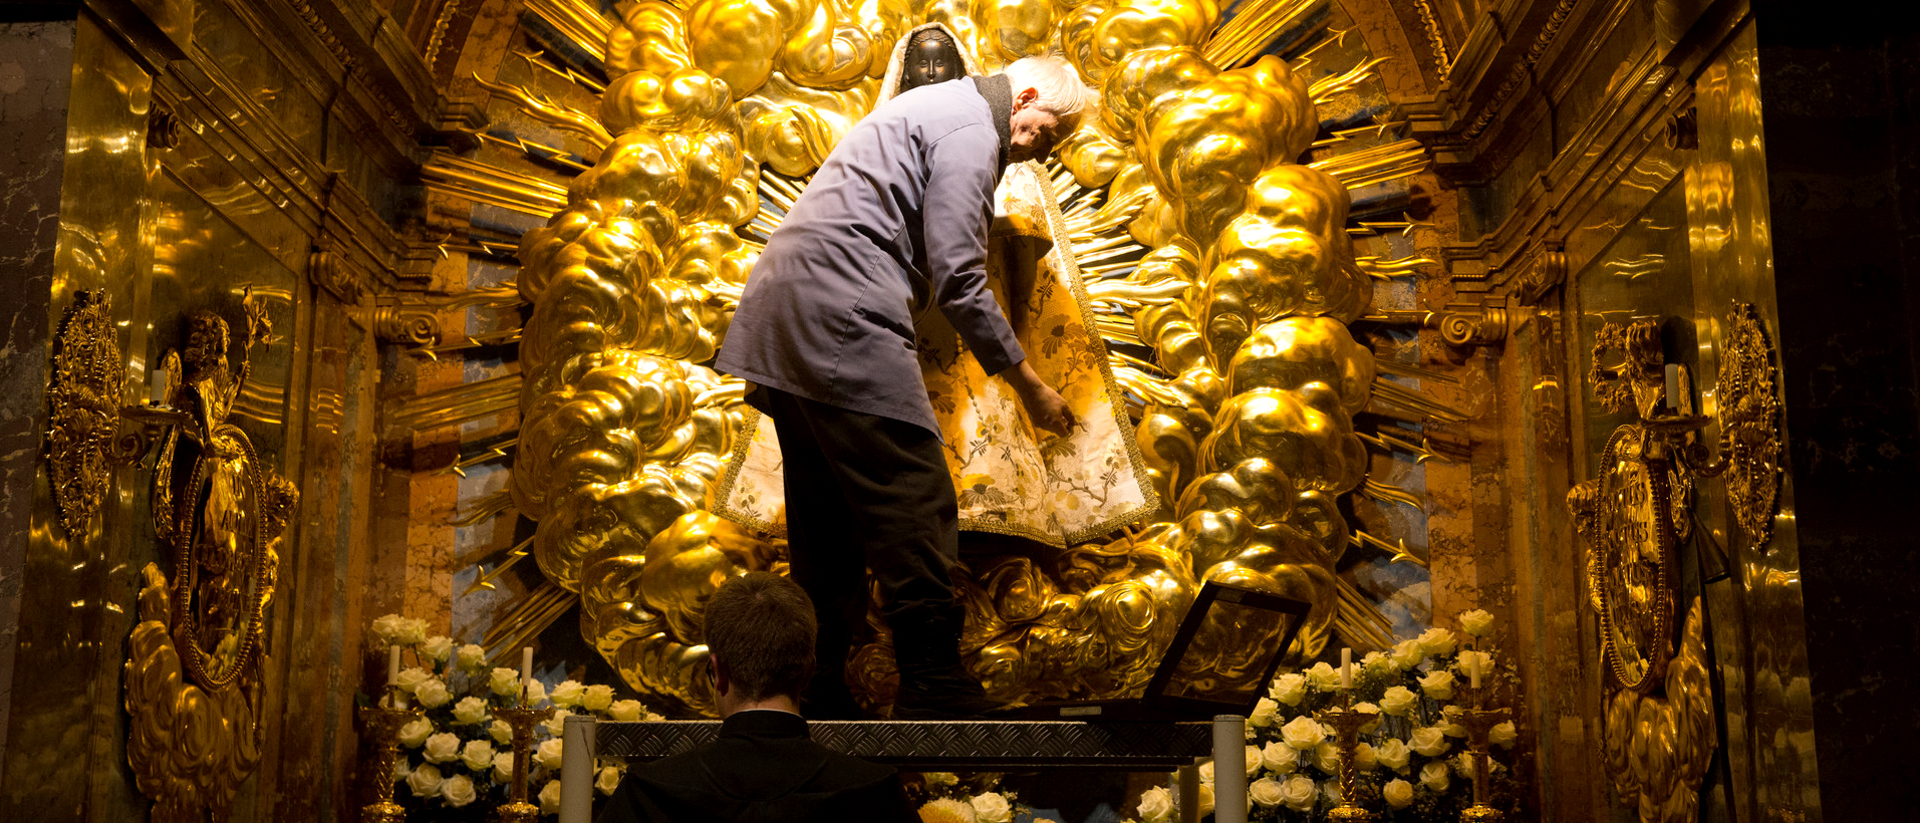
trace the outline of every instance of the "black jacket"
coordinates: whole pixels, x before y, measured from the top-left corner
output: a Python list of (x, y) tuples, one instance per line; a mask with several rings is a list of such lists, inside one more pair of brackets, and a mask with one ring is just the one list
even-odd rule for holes
[(824, 748), (809, 738), (806, 721), (797, 715), (774, 711), (745, 711), (725, 719), (717, 739), (693, 750), (632, 768), (597, 819), (597, 823), (843, 823), (874, 820), (879, 823), (914, 823), (918, 818), (907, 802), (896, 770)]

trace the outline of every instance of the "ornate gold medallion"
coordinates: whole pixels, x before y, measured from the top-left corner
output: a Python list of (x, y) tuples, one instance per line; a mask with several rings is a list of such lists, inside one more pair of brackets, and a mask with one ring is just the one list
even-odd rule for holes
[(1670, 526), (1674, 469), (1662, 461), (1649, 465), (1642, 455), (1647, 436), (1638, 424), (1621, 425), (1608, 440), (1598, 479), (1580, 484), (1569, 495), (1577, 530), (1587, 539), (1590, 549), (1588, 569), (1589, 602), (1601, 616), (1602, 655), (1614, 679), (1623, 688), (1644, 692), (1658, 684), (1671, 654), (1673, 615), (1673, 560), (1675, 536)]
[(114, 469), (111, 443), (118, 427), (120, 399), (124, 390), (125, 366), (106, 292), (96, 290), (78, 290), (65, 313), (56, 340), (52, 385), (49, 391), (49, 464), (55, 500), (65, 529), (72, 535), (84, 532), (100, 509)]
[(1723, 458), (1728, 462), (1725, 477), (1727, 493), (1736, 521), (1755, 546), (1765, 546), (1770, 540), (1781, 478), (1779, 431), (1779, 408), (1770, 337), (1752, 304), (1736, 301), (1727, 319), (1719, 352), (1718, 395)]

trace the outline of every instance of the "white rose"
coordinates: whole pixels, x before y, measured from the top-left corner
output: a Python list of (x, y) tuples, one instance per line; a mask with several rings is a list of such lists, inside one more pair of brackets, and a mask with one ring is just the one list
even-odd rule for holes
[(1504, 748), (1510, 748), (1517, 741), (1517, 731), (1513, 721), (1505, 721), (1492, 727), (1489, 732), (1489, 742)]
[(421, 647), (421, 652), (435, 662), (444, 661), (451, 656), (454, 646), (451, 638), (442, 635), (431, 637), (425, 640)]
[(407, 779), (407, 784), (415, 797), (431, 797), (436, 795), (439, 791), (443, 778), (438, 768), (431, 764), (423, 764), (413, 770)]
[(1007, 823), (1011, 818), (1011, 806), (1004, 796), (998, 793), (988, 792), (971, 798), (971, 803), (978, 823)]
[(1321, 793), (1328, 799), (1330, 804), (1337, 805), (1343, 800), (1338, 785), (1337, 780), (1330, 778), (1320, 784)]
[(473, 802), (477, 796), (474, 785), (471, 779), (464, 775), (456, 775), (445, 780), (440, 787), (440, 795), (453, 807), (463, 807)]
[(433, 679), (432, 673), (423, 668), (415, 667), (409, 667), (401, 671), (391, 684), (402, 691), (410, 694), (415, 692), (419, 686)]
[(1248, 744), (1245, 748), (1245, 758), (1244, 771), (1247, 777), (1251, 777), (1259, 770), (1263, 757), (1261, 748)]
[(1396, 669), (1393, 659), (1389, 654), (1375, 651), (1368, 653), (1363, 657), (1360, 665), (1363, 670), (1371, 674), (1383, 674)]
[(1493, 616), (1485, 610), (1475, 609), (1459, 614), (1458, 619), (1464, 632), (1475, 637), (1484, 637), (1490, 634), (1494, 620)]
[(533, 759), (541, 766), (550, 771), (558, 770), (561, 765), (563, 753), (563, 740), (556, 738), (551, 738), (540, 743), (533, 753)]
[(1281, 729), (1281, 737), (1283, 742), (1297, 749), (1306, 750), (1312, 749), (1324, 740), (1326, 736), (1323, 730), (1316, 721), (1303, 715), (1285, 724)]
[(1370, 720), (1359, 728), (1359, 734), (1370, 734), (1377, 730), (1384, 720), (1380, 706), (1370, 702), (1360, 702), (1353, 705), (1353, 710), (1364, 715), (1370, 715)]
[(637, 721), (641, 719), (644, 708), (640, 701), (628, 699), (613, 702), (608, 708), (609, 714), (614, 721)]
[(547, 694), (543, 683), (537, 680), (529, 680), (526, 685), (526, 705), (532, 706), (547, 698)]
[(1423, 653), (1429, 656), (1433, 656), (1445, 654), (1452, 652), (1456, 645), (1456, 637), (1451, 631), (1441, 627), (1436, 627), (1428, 630), (1419, 637), (1417, 642)]
[(446, 704), (451, 700), (452, 696), (445, 683), (436, 677), (419, 685), (413, 693), (422, 706), (429, 709), (437, 708)]
[(1287, 807), (1300, 812), (1306, 812), (1312, 808), (1318, 793), (1317, 785), (1311, 779), (1301, 775), (1295, 775), (1288, 778), (1281, 786), (1282, 801)]
[(1250, 800), (1261, 806), (1270, 807), (1280, 805), (1284, 800), (1281, 782), (1269, 778), (1262, 778), (1250, 784), (1249, 789)]
[(1408, 807), (1413, 801), (1413, 789), (1411, 784), (1403, 779), (1395, 779), (1386, 783), (1382, 790), (1382, 796), (1392, 807), (1398, 809)]
[(958, 781), (957, 773), (930, 772), (923, 774), (923, 780), (927, 786), (936, 788), (946, 786), (957, 785)]
[(460, 758), (471, 771), (478, 773), (483, 772), (491, 767), (496, 753), (491, 742), (486, 740), (470, 740), (465, 743), (460, 752)]
[(1277, 774), (1285, 774), (1291, 772), (1297, 767), (1298, 757), (1298, 751), (1292, 747), (1283, 743), (1275, 741), (1266, 744), (1261, 751), (1261, 757), (1262, 765), (1268, 770)]
[(460, 647), (457, 652), (456, 663), (461, 669), (469, 671), (477, 671), (485, 666), (485, 651), (483, 647), (475, 644), (467, 644)]
[(1445, 793), (1450, 785), (1450, 771), (1443, 762), (1430, 762), (1423, 767), (1420, 774), (1420, 782), (1435, 793)]
[(1200, 765), (1197, 770), (1200, 781), (1202, 785), (1211, 785), (1215, 780), (1215, 762), (1210, 760)]
[(425, 641), (427, 626), (425, 619), (411, 618), (403, 618), (399, 623), (395, 638), (398, 643), (410, 646), (420, 644)]
[(433, 728), (431, 723), (423, 717), (405, 724), (397, 733), (397, 740), (405, 746), (411, 748), (420, 747), (432, 733)]
[(1278, 711), (1278, 703), (1271, 698), (1263, 697), (1258, 700), (1255, 708), (1248, 719), (1249, 725), (1256, 728), (1265, 728), (1276, 722)]
[(1279, 703), (1289, 706), (1297, 706), (1305, 696), (1306, 678), (1299, 674), (1287, 674), (1276, 678), (1270, 688), (1270, 696)]
[(1380, 765), (1396, 771), (1405, 768), (1409, 763), (1411, 752), (1403, 741), (1397, 738), (1390, 738), (1375, 749), (1377, 760)]
[(456, 723), (471, 725), (480, 723), (488, 719), (488, 706), (485, 700), (478, 697), (469, 696), (463, 698), (456, 703), (452, 711)]
[(1216, 801), (1213, 787), (1209, 785), (1201, 785), (1199, 789), (1199, 812), (1202, 817), (1212, 814)]
[(569, 679), (554, 687), (550, 695), (555, 706), (566, 707), (578, 705), (585, 691), (584, 685), (576, 681)]
[(1473, 780), (1475, 768), (1475, 761), (1471, 752), (1461, 751), (1449, 760), (1455, 773), (1464, 779)]
[(434, 763), (443, 763), (458, 759), (460, 750), (460, 740), (458, 736), (450, 732), (440, 732), (427, 738), (423, 751), (423, 755), (427, 761)]
[(517, 696), (520, 685), (520, 678), (517, 672), (509, 668), (497, 667), (491, 670), (488, 682), (488, 688), (496, 695), (504, 697), (512, 697)]
[(397, 783), (406, 780), (412, 771), (405, 757), (395, 757), (394, 768), (392, 774), (392, 781)]
[(372, 628), (376, 636), (382, 641), (382, 645), (393, 645), (402, 631), (404, 618), (397, 614), (388, 614), (375, 619), (372, 624)]
[(1370, 772), (1376, 769), (1378, 765), (1378, 755), (1374, 747), (1370, 743), (1362, 742), (1356, 745), (1354, 756), (1354, 766), (1359, 771)]
[(537, 798), (543, 815), (557, 815), (560, 810), (561, 793), (559, 780), (548, 780), (538, 794)]
[(1313, 765), (1321, 771), (1330, 774), (1340, 774), (1340, 762), (1338, 748), (1330, 742), (1322, 742), (1312, 750)]
[(1443, 721), (1439, 727), (1446, 736), (1458, 739), (1464, 739), (1467, 735), (1467, 730), (1464, 725), (1457, 723)]
[(1477, 664), (1483, 683), (1494, 673), (1493, 658), (1489, 653), (1473, 650), (1462, 650), (1458, 655), (1454, 668), (1458, 672), (1457, 677), (1470, 683), (1472, 679), (1473, 667)]
[(565, 719), (574, 714), (564, 709), (556, 709), (552, 715), (542, 723), (548, 734), (556, 738), (563, 736)]
[(602, 711), (607, 709), (612, 705), (613, 691), (612, 686), (595, 684), (586, 688), (580, 702), (581, 706), (589, 711)]
[(493, 778), (496, 782), (504, 784), (511, 782), (514, 763), (514, 754), (510, 751), (496, 753), (492, 762)]
[(1437, 670), (1420, 677), (1419, 682), (1422, 690), (1427, 696), (1436, 700), (1444, 700), (1452, 698), (1454, 694), (1454, 684), (1455, 678), (1451, 672), (1444, 670)]
[(1138, 811), (1144, 823), (1166, 823), (1170, 820), (1172, 809), (1172, 799), (1166, 788), (1156, 786), (1143, 793), (1138, 804)]
[(488, 731), (489, 735), (498, 745), (510, 745), (513, 738), (512, 727), (505, 720), (495, 719), (489, 726)]
[(1411, 690), (1403, 686), (1396, 685), (1388, 688), (1385, 692), (1380, 702), (1381, 708), (1386, 714), (1398, 717), (1407, 717), (1413, 708), (1419, 704), (1420, 699), (1418, 695)]
[(1417, 640), (1405, 640), (1395, 645), (1392, 655), (1392, 661), (1396, 667), (1402, 670), (1410, 670), (1416, 667), (1426, 656)]
[(596, 774), (595, 789), (603, 795), (611, 795), (617, 788), (622, 778), (619, 768), (610, 766), (600, 768)]
[(1430, 757), (1436, 757), (1447, 751), (1450, 745), (1442, 730), (1436, 727), (1422, 727), (1414, 730), (1408, 740), (1408, 747), (1413, 751), (1423, 756)]
[(1324, 691), (1330, 691), (1336, 689), (1340, 683), (1339, 673), (1329, 664), (1325, 662), (1320, 662), (1306, 670), (1305, 674), (1308, 682), (1311, 686)]

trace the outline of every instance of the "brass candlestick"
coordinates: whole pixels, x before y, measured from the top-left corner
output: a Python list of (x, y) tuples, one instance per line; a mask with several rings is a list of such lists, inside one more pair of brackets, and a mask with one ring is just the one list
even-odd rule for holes
[(502, 823), (537, 823), (540, 807), (528, 802), (528, 783), (533, 729), (536, 724), (550, 719), (554, 712), (553, 708), (536, 709), (523, 707), (497, 710), (493, 713), (508, 723), (513, 733), (513, 772), (509, 802), (498, 809), (498, 820)]
[(1372, 814), (1361, 807), (1355, 801), (1356, 771), (1355, 757), (1360, 729), (1379, 719), (1379, 714), (1356, 711), (1352, 708), (1353, 698), (1351, 689), (1345, 689), (1345, 706), (1324, 710), (1318, 713), (1321, 721), (1333, 727), (1335, 731), (1335, 744), (1340, 760), (1341, 804), (1328, 811), (1328, 820), (1337, 823), (1367, 823), (1373, 819)]
[(1473, 707), (1462, 712), (1462, 721), (1468, 732), (1468, 750), (1474, 762), (1474, 804), (1462, 811), (1460, 817), (1461, 823), (1502, 823), (1504, 814), (1488, 805), (1489, 755), (1487, 746), (1491, 729), (1496, 725), (1509, 719), (1510, 713), (1507, 708), (1484, 709), (1484, 688), (1466, 687)]
[(383, 701), (381, 705), (359, 708), (358, 713), (368, 732), (376, 742), (375, 767), (376, 802), (363, 807), (363, 822), (368, 823), (402, 823), (405, 818), (405, 809), (393, 801), (394, 784), (393, 773), (399, 746), (397, 735), (400, 728), (424, 715), (418, 709), (395, 709)]

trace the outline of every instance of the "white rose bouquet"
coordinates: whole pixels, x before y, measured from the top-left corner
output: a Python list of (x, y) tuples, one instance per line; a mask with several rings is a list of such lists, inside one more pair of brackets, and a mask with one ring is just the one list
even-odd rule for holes
[[(447, 636), (429, 636), (426, 621), (389, 614), (372, 622), (376, 648), (401, 647), (405, 666), (393, 685), (425, 716), (406, 725), (399, 733), (400, 753), (393, 772), (394, 800), (406, 808), (409, 821), (485, 821), (507, 799), (512, 769), (512, 739), (506, 723), (494, 715), (496, 709), (518, 705), (520, 687), (517, 670), (488, 667), (483, 647), (458, 643)], [(555, 713), (592, 714), (607, 720), (663, 719), (632, 699), (616, 700), (616, 686), (583, 684), (569, 680), (553, 685), (550, 700), (547, 685), (535, 680), (528, 691), (534, 705), (549, 703), (568, 706)], [(537, 797), (545, 815), (557, 815), (560, 723), (535, 725), (528, 784), (530, 795)], [(604, 761), (594, 781), (598, 796), (611, 795), (624, 774), (625, 764)], [(384, 697), (388, 683), (375, 683), (370, 690)], [(371, 705), (378, 697), (362, 694), (362, 705)]]
[[(1493, 616), (1477, 608), (1458, 616), (1459, 630), (1438, 626), (1354, 662), (1353, 707), (1379, 717), (1361, 728), (1353, 799), (1386, 823), (1453, 823), (1472, 801), (1472, 783), (1461, 712), (1466, 708), (1474, 669), (1490, 694), (1514, 680), (1492, 649)], [(1340, 801), (1339, 761), (1331, 728), (1318, 723), (1317, 713), (1344, 701), (1336, 668), (1324, 661), (1276, 676), (1249, 725), (1249, 819), (1290, 823), (1320, 823)], [(1490, 804), (1517, 816), (1517, 788), (1506, 762), (1520, 736), (1511, 721), (1494, 728), (1489, 736)], [(1165, 812), (1165, 789), (1155, 788), (1138, 801), (1139, 820), (1150, 823)], [(1202, 789), (1211, 789), (1212, 768), (1201, 768)]]

